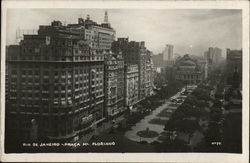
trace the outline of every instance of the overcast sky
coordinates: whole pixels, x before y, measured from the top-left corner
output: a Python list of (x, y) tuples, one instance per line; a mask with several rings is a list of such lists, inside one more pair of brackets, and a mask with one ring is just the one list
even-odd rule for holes
[[(224, 53), (226, 48), (237, 49), (242, 49), (242, 16), (241, 10), (210, 10), (200, 9), (186, 10), (182, 9), (176, 10), (171, 10), (167, 9), (161, 10), (143, 9), (145, 10), (125, 9), (107, 9), (111, 25), (116, 31), (116, 37), (129, 37), (130, 40), (141, 41), (145, 41), (147, 48), (155, 53), (162, 52), (166, 44), (170, 44), (174, 45), (174, 53), (184, 54), (188, 53), (190, 54), (201, 55), (211, 46), (216, 46), (221, 48)], [(99, 23), (103, 22), (105, 9), (8, 9), (7, 14), (7, 45), (14, 43), (16, 36), (16, 31), (20, 26), (20, 29), (38, 29), (39, 25), (46, 25), (55, 20), (59, 20), (65, 23), (76, 23), (79, 16), (85, 18), (88, 13), (91, 19)]]

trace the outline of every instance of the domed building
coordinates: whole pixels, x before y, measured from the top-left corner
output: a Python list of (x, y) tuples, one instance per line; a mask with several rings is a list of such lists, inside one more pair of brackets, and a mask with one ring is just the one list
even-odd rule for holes
[(188, 54), (186, 54), (181, 58), (177, 60), (175, 65), (174, 66), (174, 72), (175, 80), (178, 80), (186, 83), (187, 84), (197, 84), (201, 82), (204, 76), (204, 74), (200, 66), (196, 60), (191, 58)]

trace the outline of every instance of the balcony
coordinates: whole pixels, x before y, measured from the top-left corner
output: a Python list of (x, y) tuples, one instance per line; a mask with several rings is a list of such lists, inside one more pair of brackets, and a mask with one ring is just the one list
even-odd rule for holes
[(77, 95), (76, 94), (75, 99), (79, 99), (81, 96), (82, 95)]

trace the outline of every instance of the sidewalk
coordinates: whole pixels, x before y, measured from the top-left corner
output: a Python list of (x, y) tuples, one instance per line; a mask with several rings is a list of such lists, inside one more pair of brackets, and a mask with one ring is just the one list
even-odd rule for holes
[[(161, 111), (167, 109), (171, 103), (169, 101), (170, 98), (175, 98), (179, 97), (182, 92), (185, 91), (185, 87), (181, 89), (181, 90), (171, 97), (167, 99), (166, 98), (166, 102), (152, 111), (150, 115), (145, 116), (142, 120), (135, 124), (130, 130), (125, 133), (125, 137), (133, 141), (139, 142), (142, 141), (146, 141), (149, 143), (151, 143), (155, 141), (160, 141), (157, 139), (161, 136), (160, 133), (162, 133), (164, 131), (164, 127), (165, 125), (158, 124), (154, 124), (150, 123), (150, 120), (155, 119), (165, 119), (157, 116)], [(137, 132), (141, 131), (146, 129), (147, 128), (148, 128), (158, 133), (159, 134), (157, 137), (149, 138), (144, 138), (137, 135)]]
[[(101, 126), (97, 127), (93, 127), (95, 126), (91, 127), (95, 130), (91, 132), (82, 136), (83, 137), (79, 138), (78, 142), (80, 143), (84, 143), (90, 141), (91, 138), (95, 135), (97, 136), (105, 132), (105, 131), (109, 131), (109, 129), (110, 129), (115, 125), (111, 122), (113, 121), (108, 121), (110, 122), (104, 122)], [(116, 124), (120, 122), (124, 119), (124, 116), (123, 115), (117, 118), (116, 119)]]

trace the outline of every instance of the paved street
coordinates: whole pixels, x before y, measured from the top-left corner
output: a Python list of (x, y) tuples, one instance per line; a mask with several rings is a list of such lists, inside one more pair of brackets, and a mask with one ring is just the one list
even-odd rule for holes
[[(170, 103), (168, 99), (164, 104), (157, 108), (149, 115), (145, 117), (139, 122), (135, 124), (136, 125), (132, 127), (131, 130), (130, 130), (125, 133), (125, 137), (126, 137), (131, 140), (136, 141), (146, 141), (149, 143), (153, 142), (154, 141), (159, 141), (158, 139), (159, 135), (158, 137), (150, 138), (143, 138), (137, 135), (138, 130), (139, 131), (146, 130), (147, 126), (149, 129), (149, 130), (153, 130), (157, 132), (159, 134), (164, 131), (164, 125), (161, 125), (149, 123), (149, 121), (155, 118), (160, 118), (156, 115), (160, 113), (160, 112), (168, 107)], [(184, 87), (183, 89), (173, 96), (172, 97), (172, 98), (176, 98), (179, 97), (181, 93), (186, 89)], [(162, 119), (164, 119), (163, 117)]]
[[(82, 136), (79, 140), (80, 143), (87, 142), (91, 139), (92, 136), (101, 134), (102, 133), (110, 129), (113, 125), (112, 121), (107, 121), (109, 122), (105, 122), (99, 127), (95, 128), (95, 130), (94, 131), (89, 133)], [(118, 123), (124, 119), (124, 116), (123, 116), (116, 118), (116, 123)]]

